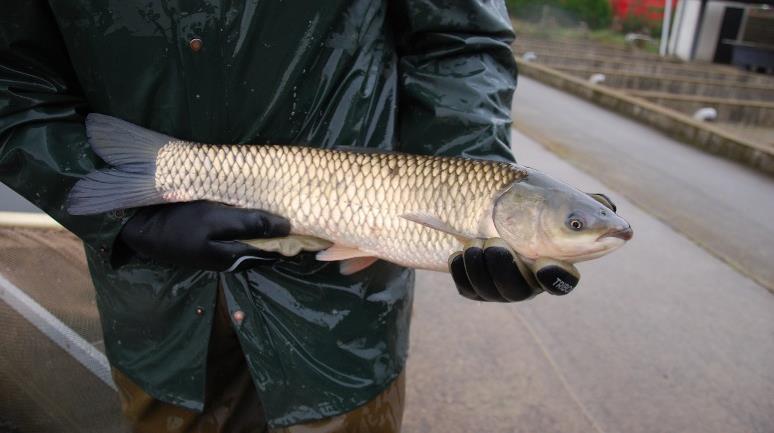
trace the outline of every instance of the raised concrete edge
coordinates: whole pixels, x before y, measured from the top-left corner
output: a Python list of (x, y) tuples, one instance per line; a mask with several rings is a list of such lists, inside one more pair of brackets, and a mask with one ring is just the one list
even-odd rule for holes
[(583, 65), (579, 66), (565, 65), (554, 65), (550, 66), (542, 65), (551, 68), (560, 72), (565, 72), (593, 73), (601, 73), (606, 75), (649, 79), (652, 78), (683, 83), (688, 83), (707, 86), (734, 87), (740, 89), (767, 91), (773, 90), (771, 84), (736, 82), (713, 78), (693, 78), (670, 74), (661, 74), (657, 75), (648, 72), (617, 70), (613, 68), (601, 67), (591, 67)]
[(112, 378), (109, 363), (105, 355), (84, 339), (75, 331), (66, 325), (22, 290), (0, 274), (0, 300), (7, 304), (41, 332), (113, 390), (117, 390)]
[(635, 90), (631, 90), (626, 93), (631, 96), (642, 98), (653, 98), (678, 101), (683, 102), (691, 102), (740, 106), (744, 106), (767, 109), (774, 109), (774, 102), (755, 100), (734, 99), (686, 94), (679, 94), (659, 91)]
[(42, 213), (12, 212), (0, 211), (0, 227), (26, 228), (49, 229), (62, 230), (65, 228), (48, 215)]
[(628, 95), (618, 90), (587, 82), (581, 79), (545, 66), (515, 58), (520, 74), (537, 80), (551, 86), (584, 98), (596, 104), (639, 121), (657, 129), (679, 140), (708, 152), (739, 162), (770, 175), (774, 176), (774, 150), (734, 135), (713, 125), (706, 124), (680, 113), (665, 108), (643, 99)]

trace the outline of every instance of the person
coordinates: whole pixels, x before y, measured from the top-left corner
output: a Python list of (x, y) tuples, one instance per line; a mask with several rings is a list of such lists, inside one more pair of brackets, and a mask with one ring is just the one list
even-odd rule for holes
[[(294, 7), (283, 0), (186, 2), (31, 0), (6, 4), (0, 22), (0, 180), (36, 204), (83, 240), (100, 312), (106, 350), (127, 418), (136, 432), (248, 432), (399, 431), (403, 412), (406, 362), (414, 277), (413, 271), (382, 261), (350, 276), (341, 276), (336, 265), (316, 261), (311, 253), (286, 258), (253, 249), (237, 240), (288, 234), (289, 222), (278, 216), (206, 202), (161, 205), (85, 217), (66, 214), (67, 192), (80, 177), (105, 164), (89, 149), (83, 119), (87, 112), (105, 113), (179, 138), (208, 143), (293, 144), (326, 147), (345, 145), (421, 154), (449, 155), (509, 161), (510, 105), (516, 82), (516, 68), (510, 46), (514, 36), (503, 1), (347, 1), (305, 2)], [(483, 240), (450, 257), (450, 270), (461, 295), (480, 301), (523, 301), (542, 291), (507, 248)]]

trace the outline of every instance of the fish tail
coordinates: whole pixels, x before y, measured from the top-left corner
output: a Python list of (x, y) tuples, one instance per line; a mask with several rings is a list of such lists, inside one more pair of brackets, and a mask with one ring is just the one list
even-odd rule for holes
[(73, 215), (84, 215), (101, 213), (121, 209), (157, 204), (166, 202), (155, 184), (156, 161), (159, 150), (173, 138), (110, 116), (92, 113), (86, 117), (86, 133), (88, 142), (95, 153), (113, 167), (92, 172), (78, 181), (69, 193), (67, 205), (68, 212)]

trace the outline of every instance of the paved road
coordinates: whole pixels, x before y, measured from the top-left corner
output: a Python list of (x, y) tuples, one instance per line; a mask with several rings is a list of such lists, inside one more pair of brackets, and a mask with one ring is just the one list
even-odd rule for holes
[[(625, 432), (774, 432), (774, 295), (617, 193), (611, 193), (621, 212), (634, 225), (635, 238), (619, 252), (578, 266), (583, 275), (579, 289), (564, 298), (542, 295), (531, 302), (517, 305), (475, 303), (461, 298), (453, 289), (446, 274), (419, 272), (408, 375), (406, 432)], [(513, 145), (521, 161), (589, 191), (611, 191), (599, 182), (573, 167), (518, 132)]]
[(514, 117), (517, 128), (631, 200), (773, 291), (774, 286), (774, 178), (768, 177), (742, 166), (682, 144), (652, 129), (522, 76), (514, 103)]
[(25, 212), (42, 212), (38, 208), (28, 201), (0, 182), (0, 212), (4, 211)]

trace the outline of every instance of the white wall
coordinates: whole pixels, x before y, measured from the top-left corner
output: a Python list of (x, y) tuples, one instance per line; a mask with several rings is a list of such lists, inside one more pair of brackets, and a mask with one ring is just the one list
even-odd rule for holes
[(670, 38), (669, 53), (685, 60), (690, 60), (693, 38), (697, 25), (700, 6), (700, 0), (682, 0), (678, 9), (673, 29), (673, 33)]
[(696, 53), (694, 60), (708, 61), (711, 62), (714, 57), (716, 46), (725, 9), (729, 4), (728, 2), (713, 2), (707, 2), (702, 29)]

